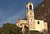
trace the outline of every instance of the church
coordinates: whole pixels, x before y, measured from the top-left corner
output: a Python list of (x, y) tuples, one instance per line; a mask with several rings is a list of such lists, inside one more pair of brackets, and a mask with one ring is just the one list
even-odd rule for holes
[(24, 31), (25, 31), (25, 28), (23, 27), (27, 26), (28, 27), (30, 31), (37, 30), (35, 31), (43, 32), (44, 30), (47, 31), (48, 29), (47, 24), (48, 23), (43, 20), (39, 20), (35, 19), (34, 15), (34, 11), (33, 4), (34, 3), (28, 2), (26, 4), (26, 20), (22, 19), (18, 19), (16, 23), (17, 26), (23, 29), (21, 30)]

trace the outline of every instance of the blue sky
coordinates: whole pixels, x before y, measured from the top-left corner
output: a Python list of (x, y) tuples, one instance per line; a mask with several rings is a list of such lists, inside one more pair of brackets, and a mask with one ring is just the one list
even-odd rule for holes
[(0, 0), (0, 25), (1, 27), (3, 23), (8, 22), (12, 23), (16, 23), (16, 20), (19, 18), (25, 18), (26, 11), (25, 6), (27, 1), (32, 2), (34, 4), (34, 8), (35, 7), (43, 1), (41, 0)]

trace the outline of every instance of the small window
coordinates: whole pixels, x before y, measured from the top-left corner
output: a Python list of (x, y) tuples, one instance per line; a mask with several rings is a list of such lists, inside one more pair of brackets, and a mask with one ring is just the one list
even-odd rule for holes
[(38, 24), (41, 24), (39, 22), (38, 20)]
[(32, 22), (32, 19), (31, 20)]
[(31, 12), (30, 14), (32, 14)]

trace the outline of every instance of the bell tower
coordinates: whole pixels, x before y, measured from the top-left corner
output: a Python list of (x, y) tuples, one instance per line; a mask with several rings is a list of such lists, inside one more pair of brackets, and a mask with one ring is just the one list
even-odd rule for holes
[(34, 30), (35, 26), (34, 23), (35, 25), (34, 19), (34, 15), (33, 4), (31, 2), (27, 2), (26, 5), (26, 15), (27, 21), (29, 25), (27, 26), (29, 26), (29, 30)]

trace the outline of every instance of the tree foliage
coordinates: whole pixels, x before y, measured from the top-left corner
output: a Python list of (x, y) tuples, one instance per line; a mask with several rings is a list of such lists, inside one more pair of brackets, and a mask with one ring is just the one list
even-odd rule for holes
[(20, 28), (14, 24), (6, 23), (5, 25), (4, 23), (2, 29), (0, 29), (0, 33), (3, 34), (22, 34), (21, 28)]
[(30, 34), (43, 34), (43, 33), (35, 30), (34, 31), (30, 31)]
[[(16, 24), (13, 24), (7, 23), (2, 25), (4, 26), (0, 28), (0, 34), (22, 34), (22, 32), (21, 27), (20, 29), (17, 25), (16, 27)], [(29, 28), (25, 26), (25, 32), (26, 30), (25, 34), (44, 34), (37, 31), (29, 31)]]

